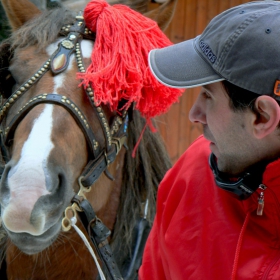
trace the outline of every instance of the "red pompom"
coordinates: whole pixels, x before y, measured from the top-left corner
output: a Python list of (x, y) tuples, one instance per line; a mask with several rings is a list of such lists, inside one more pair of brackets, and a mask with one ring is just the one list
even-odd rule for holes
[(90, 2), (89, 2), (84, 11), (84, 15), (85, 21), (87, 26), (91, 31), (96, 32), (96, 23), (98, 18), (102, 13), (104, 8), (108, 8), (111, 6), (105, 1), (92, 1)]
[(166, 112), (173, 103), (177, 102), (182, 90), (170, 88), (163, 85), (157, 81), (151, 72), (148, 66), (148, 55), (149, 51), (155, 48), (161, 48), (172, 44), (171, 42), (159, 28), (157, 23), (124, 5), (119, 5), (110, 6), (105, 0), (92, 0), (86, 7), (84, 13), (85, 22), (88, 28), (96, 33), (96, 39), (91, 58), (91, 64), (85, 73), (79, 73), (78, 77), (82, 79), (82, 83), (85, 87), (90, 83), (94, 90), (94, 97), (97, 104), (103, 103), (109, 104), (112, 110), (117, 110), (119, 102), (123, 99), (127, 100), (124, 110), (126, 109), (134, 102), (135, 106), (148, 121), (150, 125), (149, 119), (158, 115)]

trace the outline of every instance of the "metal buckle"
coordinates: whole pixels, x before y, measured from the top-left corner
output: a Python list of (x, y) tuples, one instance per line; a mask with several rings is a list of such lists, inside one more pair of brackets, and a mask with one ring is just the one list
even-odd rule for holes
[(124, 144), (126, 140), (127, 136), (125, 135), (124, 135), (120, 137), (112, 137), (112, 143), (116, 145), (116, 153), (117, 155)]
[[(77, 218), (77, 211), (81, 212), (83, 211), (80, 207), (77, 202), (74, 202), (72, 205), (67, 207), (64, 212), (64, 217), (62, 220), (62, 230), (65, 231), (69, 231), (71, 228), (72, 227), (71, 222), (71, 218), (73, 217)], [(91, 187), (87, 188), (83, 186), (82, 182), (83, 176), (80, 176), (78, 180), (80, 188), (80, 189), (77, 195), (80, 197), (83, 197), (81, 198), (86, 199), (85, 194), (83, 193), (88, 192), (91, 190)]]

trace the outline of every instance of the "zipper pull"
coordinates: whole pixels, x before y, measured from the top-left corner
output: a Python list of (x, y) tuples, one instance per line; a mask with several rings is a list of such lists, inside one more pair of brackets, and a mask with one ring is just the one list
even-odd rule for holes
[(265, 185), (261, 184), (260, 184), (259, 188), (262, 190), (259, 195), (258, 201), (257, 214), (257, 215), (261, 216), (263, 215), (264, 205), (264, 191), (265, 191), (267, 187)]

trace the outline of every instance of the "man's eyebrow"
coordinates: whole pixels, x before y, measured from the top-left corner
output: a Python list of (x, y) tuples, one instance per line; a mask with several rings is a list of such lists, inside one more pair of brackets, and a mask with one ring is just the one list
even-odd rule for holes
[(202, 87), (209, 91), (211, 91), (211, 86), (208, 84), (204, 85)]

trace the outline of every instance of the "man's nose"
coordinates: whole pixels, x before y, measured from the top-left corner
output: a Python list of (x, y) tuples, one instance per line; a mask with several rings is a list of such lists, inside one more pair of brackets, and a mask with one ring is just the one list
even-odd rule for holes
[(189, 118), (191, 122), (195, 123), (199, 123), (206, 124), (206, 117), (204, 105), (202, 100), (201, 99), (201, 95), (199, 95), (192, 107), (189, 113)]

